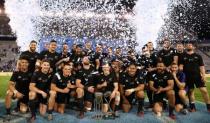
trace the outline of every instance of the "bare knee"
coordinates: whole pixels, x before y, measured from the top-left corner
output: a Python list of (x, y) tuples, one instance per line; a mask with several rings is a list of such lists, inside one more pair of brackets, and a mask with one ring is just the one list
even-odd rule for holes
[(179, 90), (178, 95), (179, 93), (179, 97), (185, 97), (186, 95), (186, 91), (184, 90)]
[(137, 97), (140, 98), (144, 98), (144, 91), (138, 91), (137, 93)]
[(131, 107), (131, 105), (129, 104), (122, 104), (122, 106), (123, 112), (128, 113), (130, 111)]
[(20, 112), (22, 113), (26, 113), (27, 111), (27, 106), (24, 104), (20, 104)]
[(77, 88), (76, 92), (79, 98), (80, 97), (84, 95), (84, 90), (81, 88)]
[(32, 91), (30, 91), (29, 94), (29, 100), (32, 100), (36, 98), (36, 92)]
[(55, 98), (57, 93), (56, 92), (56, 91), (51, 90), (50, 92), (50, 96), (51, 98)]
[(162, 112), (163, 108), (162, 109), (162, 104), (160, 103), (155, 103), (153, 109), (153, 110), (155, 113)]

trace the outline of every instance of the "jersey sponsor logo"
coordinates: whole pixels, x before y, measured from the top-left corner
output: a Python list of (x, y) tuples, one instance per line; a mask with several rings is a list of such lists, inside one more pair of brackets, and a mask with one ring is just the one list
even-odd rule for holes
[(169, 77), (165, 76), (164, 75), (163, 79), (167, 79)]
[(40, 77), (39, 76), (38, 81), (41, 81), (43, 79)]
[(25, 81), (29, 79), (28, 78), (24, 78), (21, 80)]
[(23, 76), (18, 76), (18, 79), (21, 79), (22, 77)]

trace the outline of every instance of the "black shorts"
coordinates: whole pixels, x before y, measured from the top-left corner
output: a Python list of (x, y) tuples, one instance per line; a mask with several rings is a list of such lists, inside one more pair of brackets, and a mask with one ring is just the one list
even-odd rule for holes
[(47, 105), (48, 101), (49, 94), (47, 93), (48, 96), (46, 98), (42, 98), (44, 97), (40, 94), (37, 94), (37, 100), (39, 104), (42, 104)]
[(84, 95), (84, 100), (86, 101), (93, 102), (94, 98), (94, 93), (88, 92), (90, 91), (85, 90)]
[[(22, 91), (17, 89), (18, 92), (24, 95), (23, 98), (19, 99), (19, 102), (22, 103), (26, 104), (27, 105), (29, 101), (29, 92), (20, 92)], [(13, 98), (16, 99), (15, 95), (13, 95)]]
[(132, 105), (133, 100), (135, 97), (135, 93), (130, 94), (132, 95), (126, 96), (125, 96), (127, 100), (128, 100), (131, 105)]
[(23, 98), (19, 99), (20, 103), (25, 103), (23, 104), (28, 105), (29, 99), (29, 95), (28, 94), (24, 94)]
[(66, 103), (68, 98), (68, 94), (64, 93), (60, 93), (58, 92), (56, 96), (56, 102), (59, 104), (65, 104)]
[(179, 92), (175, 92), (175, 105), (179, 104), (183, 105), (182, 101), (178, 93)]
[(189, 89), (194, 89), (195, 85), (197, 87), (195, 88), (206, 87), (205, 84), (205, 83), (201, 78), (200, 76), (196, 77), (189, 76), (187, 77), (186, 78), (186, 84)]
[(166, 92), (164, 92), (157, 94), (153, 94), (153, 101), (154, 103), (159, 102), (163, 102), (163, 99), (166, 98)]

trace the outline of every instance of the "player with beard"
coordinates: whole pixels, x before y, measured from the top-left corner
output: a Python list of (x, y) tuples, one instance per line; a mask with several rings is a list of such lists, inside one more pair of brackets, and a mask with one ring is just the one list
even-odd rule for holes
[(144, 101), (144, 89), (145, 75), (144, 77), (143, 72), (137, 71), (137, 65), (134, 63), (130, 63), (128, 67), (128, 71), (120, 75), (120, 81), (119, 79), (120, 85), (120, 89), (122, 100), (122, 107), (124, 112), (128, 112), (130, 111), (132, 106), (132, 102), (134, 98), (137, 98), (138, 102), (138, 108), (137, 115), (140, 117), (144, 115), (144, 109), (143, 111)]
[(37, 46), (37, 42), (33, 40), (30, 42), (29, 49), (30, 50), (25, 51), (20, 54), (20, 59), (22, 57), (26, 57), (29, 61), (28, 60), (29, 64), (28, 69), (32, 74), (34, 72), (35, 68), (35, 64), (39, 55), (38, 51), (37, 53), (36, 50)]
[(79, 116), (77, 117), (82, 118), (84, 117), (84, 99), (85, 101), (85, 110), (91, 110), (93, 100), (94, 96), (93, 93), (94, 95), (94, 85), (92, 85), (92, 84), (89, 80), (89, 79), (91, 75), (94, 71), (95, 70), (93, 66), (91, 65), (89, 60), (87, 56), (85, 56), (82, 61), (82, 67), (78, 72), (78, 73), (76, 77), (77, 94), (78, 105), (80, 110)]
[(185, 78), (186, 78), (184, 73), (180, 71), (178, 71), (178, 65), (176, 63), (172, 63), (171, 68), (171, 72), (173, 76), (174, 80), (174, 84), (175, 98), (176, 99), (175, 102), (176, 105), (175, 106), (177, 112), (180, 112), (186, 115), (188, 113), (187, 106), (187, 99), (186, 94), (187, 86), (186, 88)]
[(163, 62), (161, 61), (160, 60), (157, 64), (157, 70), (152, 73), (151, 76), (149, 83), (150, 88), (153, 92), (153, 99), (154, 103), (153, 110), (157, 115), (157, 116), (161, 116), (162, 110), (163, 98), (167, 97), (169, 105), (169, 117), (172, 119), (176, 119), (176, 118), (173, 112), (174, 111), (175, 103), (175, 96), (173, 88), (174, 86), (174, 82), (173, 77), (170, 73), (166, 71), (166, 68)]
[(39, 56), (38, 61), (37, 59), (36, 65), (40, 67), (41, 61), (44, 60), (48, 60), (50, 63), (50, 68), (51, 66), (50, 71), (50, 72), (55, 73), (56, 71), (56, 66), (55, 64), (60, 60), (60, 56), (59, 53), (56, 52), (57, 44), (58, 43), (54, 40), (51, 40), (49, 45), (49, 49), (45, 51), (42, 51)]
[(186, 75), (186, 85), (187, 85), (189, 89), (188, 93), (190, 105), (190, 110), (191, 112), (195, 112), (196, 110), (195, 104), (194, 87), (195, 86), (199, 89), (202, 95), (207, 107), (207, 109), (210, 113), (210, 101), (209, 96), (205, 83), (206, 83), (205, 76), (205, 69), (202, 57), (198, 54), (194, 52), (195, 47), (194, 46), (192, 42), (188, 42), (190, 43), (187, 43), (186, 48), (187, 50), (183, 57), (183, 58), (180, 63), (180, 70), (184, 70), (183, 71)]
[[(20, 54), (20, 58), (24, 57), (28, 59), (29, 64), (28, 69), (29, 72), (32, 73), (34, 72), (36, 66), (35, 65), (36, 62), (39, 55), (38, 51), (37, 53), (36, 50), (37, 46), (37, 42), (33, 40), (30, 42), (29, 49), (30, 50), (25, 51)], [(15, 109), (16, 113), (20, 107), (20, 103), (21, 102), (17, 101), (17, 107)], [(17, 71), (19, 70), (19, 66), (20, 60), (17, 61), (17, 65), (16, 69)]]
[(98, 80), (97, 83), (96, 87), (98, 92), (102, 92), (103, 94), (103, 99), (104, 99), (102, 107), (102, 111), (105, 113), (107, 113), (109, 108), (109, 103), (114, 103), (115, 105), (114, 112), (116, 117), (120, 116), (119, 115), (118, 113), (120, 101), (120, 94), (118, 90), (118, 83), (115, 73), (110, 71), (110, 64), (109, 66), (108, 62), (103, 62), (102, 66), (102, 70), (103, 72), (98, 75), (96, 80)]
[(171, 44), (169, 40), (167, 39), (166, 38), (163, 42), (163, 49), (158, 52), (158, 57), (159, 61), (163, 61), (164, 65), (166, 66), (168, 71), (171, 70), (167, 67), (171, 67), (170, 66), (173, 62), (178, 63), (178, 57), (176, 53), (176, 50), (172, 48), (171, 49)]
[(20, 102), (20, 105), (19, 110), (23, 113), (25, 113), (27, 110), (28, 104), (28, 100), (29, 86), (32, 74), (28, 70), (29, 63), (26, 57), (21, 57), (19, 60), (19, 71), (14, 71), (11, 77), (8, 85), (8, 89), (6, 93), (5, 103), (6, 107), (6, 111), (9, 116), (11, 114), (10, 110), (12, 98), (14, 99), (18, 99), (18, 102)]
[(84, 47), (80, 44), (78, 44), (77, 43), (76, 48), (75, 54), (70, 57), (70, 60), (73, 62), (75, 71), (77, 71), (81, 69), (82, 65), (81, 66), (82, 60), (85, 54), (82, 49)]
[(62, 67), (62, 72), (57, 72), (54, 76), (51, 83), (51, 88), (49, 101), (48, 108), (48, 114), (49, 112), (48, 120), (52, 120), (53, 117), (52, 116), (53, 106), (54, 108), (54, 110), (59, 112), (59, 113), (63, 114), (65, 109), (65, 105), (67, 101), (68, 97), (70, 91), (75, 91), (76, 87), (75, 82), (76, 82), (76, 78), (75, 77), (72, 73), (72, 66), (68, 64), (64, 64), (63, 69)]
[(31, 121), (35, 120), (36, 118), (36, 112), (37, 104), (39, 104), (39, 111), (41, 116), (44, 116), (46, 112), (47, 108), (47, 104), (50, 87), (51, 79), (51, 74), (49, 73), (50, 67), (50, 62), (46, 60), (43, 60), (41, 63), (41, 70), (36, 72), (33, 74), (29, 88), (30, 89), (29, 96), (29, 105), (31, 113)]

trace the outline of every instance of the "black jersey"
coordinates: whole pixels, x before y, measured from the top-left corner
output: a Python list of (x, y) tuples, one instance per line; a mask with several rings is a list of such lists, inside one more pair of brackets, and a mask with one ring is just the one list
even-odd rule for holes
[(151, 81), (155, 82), (154, 83), (154, 87), (157, 88), (161, 87), (166, 88), (164, 87), (168, 86), (168, 80), (173, 80), (173, 76), (171, 75), (172, 74), (166, 71), (163, 72), (165, 73), (158, 73), (157, 71), (153, 71), (155, 72), (152, 72), (150, 80)]
[(181, 58), (180, 64), (184, 65), (183, 70), (185, 74), (193, 77), (198, 76), (200, 76), (200, 66), (204, 66), (204, 63), (202, 58), (199, 54), (193, 53), (194, 54), (189, 54), (185, 53), (183, 56), (182, 60)]
[(152, 50), (150, 54), (150, 58), (152, 59), (153, 63), (153, 67), (156, 67), (158, 59), (158, 51), (154, 49), (155, 50)]
[(177, 51), (178, 61), (178, 65), (180, 65), (185, 53), (185, 52), (180, 53), (178, 52)]
[(121, 85), (122, 85), (125, 90), (138, 87), (139, 84), (144, 84), (145, 80), (145, 75), (141, 72), (137, 72), (135, 76), (130, 76), (126, 71), (125, 73), (121, 73), (120, 76), (120, 77), (119, 81)]
[(32, 73), (28, 72), (26, 72), (16, 71), (15, 73), (14, 71), (10, 79), (10, 81), (11, 81), (15, 83), (15, 86), (16, 90), (20, 92), (21, 93), (25, 94), (29, 92), (29, 87), (31, 79)]
[(165, 50), (163, 49), (159, 51), (158, 56), (160, 58), (161, 58), (166, 67), (170, 66), (174, 60), (174, 56), (177, 56), (176, 50), (172, 48), (168, 49), (170, 50)]
[(53, 67), (53, 72), (55, 72), (56, 68), (55, 64), (60, 60), (60, 56), (59, 53), (56, 52), (52, 53), (48, 51), (42, 51), (40, 54), (38, 59), (41, 60), (45, 59), (50, 61), (50, 65), (52, 69)]
[(75, 54), (71, 56), (70, 59), (74, 65), (74, 67), (76, 67), (80, 65), (82, 65), (82, 60), (84, 56), (83, 54), (77, 55), (79, 54)]
[(102, 63), (104, 58), (106, 58), (107, 54), (105, 53), (101, 53), (93, 52), (90, 56), (90, 60), (93, 65), (96, 66), (96, 62), (94, 62), (98, 59), (100, 63), (101, 66)]
[(118, 83), (117, 78), (114, 72), (111, 72), (110, 74), (106, 76), (102, 73), (98, 75), (96, 81), (97, 79), (97, 84), (104, 84), (102, 83), (106, 81), (107, 82), (107, 86), (101, 89), (100, 91), (104, 92), (107, 91), (113, 91), (114, 89), (114, 83)]
[(152, 57), (146, 57), (145, 55), (141, 55), (141, 59), (140, 59), (139, 63), (142, 67), (143, 65), (145, 69), (147, 68), (151, 68), (149, 67), (153, 68), (154, 66), (153, 65), (154, 61), (153, 61)]
[(89, 69), (85, 69), (83, 68), (79, 70), (77, 76), (76, 74), (76, 79), (77, 79), (81, 80), (81, 84), (85, 86), (89, 84), (89, 78), (92, 77), (92, 74), (94, 71), (95, 70), (94, 67), (91, 66)]
[(52, 83), (54, 83), (56, 86), (57, 87), (61, 89), (63, 89), (67, 87), (68, 83), (72, 83), (70, 84), (75, 85), (76, 83), (76, 79), (74, 75), (69, 76), (65, 77), (64, 77), (62, 73), (57, 73), (53, 76)]
[(51, 74), (46, 74), (40, 71), (36, 71), (38, 72), (34, 72), (33, 77), (32, 75), (31, 83), (35, 83), (36, 85), (35, 86), (39, 89), (46, 92), (47, 91), (50, 89), (51, 79), (51, 77), (52, 79)]
[(66, 54), (61, 53), (59, 54), (60, 58), (61, 59), (66, 58), (70, 58), (71, 54), (69, 52)]
[(26, 57), (29, 61), (28, 60), (29, 64), (28, 69), (30, 72), (34, 72), (35, 68), (35, 64), (37, 59), (39, 55), (39, 53), (35, 52), (25, 51), (21, 53), (20, 58), (22, 57)]

